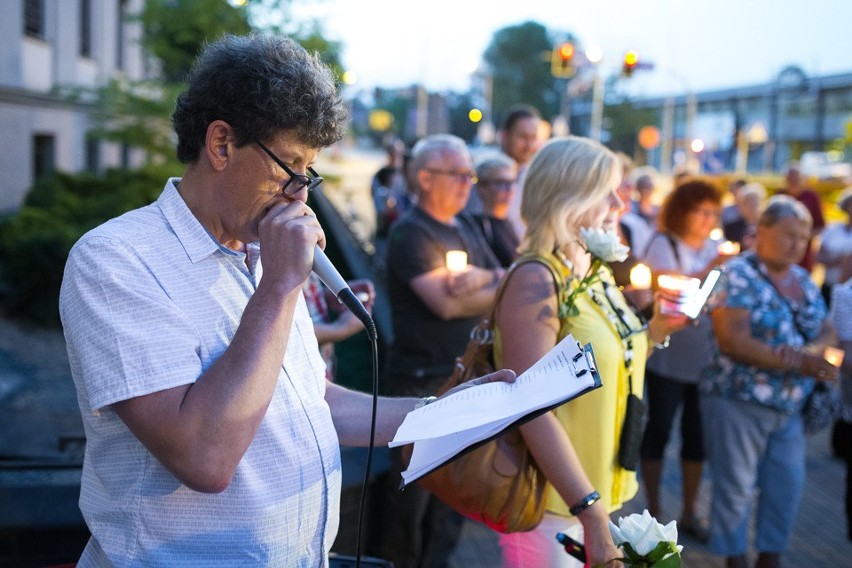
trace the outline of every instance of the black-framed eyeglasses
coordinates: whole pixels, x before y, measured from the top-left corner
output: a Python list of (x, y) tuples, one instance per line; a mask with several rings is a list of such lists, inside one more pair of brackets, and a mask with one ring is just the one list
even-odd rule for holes
[(309, 193), (323, 182), (323, 178), (319, 176), (313, 168), (307, 166), (307, 172), (312, 175), (299, 174), (293, 171), (268, 148), (259, 141), (254, 142), (279, 166), (288, 174), (289, 178), (282, 188), (283, 193), (290, 196), (295, 195), (305, 187)]
[(516, 184), (516, 180), (496, 179), (491, 180), (483, 179), (479, 181), (479, 185), (487, 187), (496, 191), (508, 191), (512, 189)]
[(430, 173), (438, 175), (443, 175), (451, 177), (456, 181), (460, 183), (470, 182), (473, 183), (477, 183), (477, 176), (472, 172), (463, 172), (428, 168), (424, 168), (424, 170)]

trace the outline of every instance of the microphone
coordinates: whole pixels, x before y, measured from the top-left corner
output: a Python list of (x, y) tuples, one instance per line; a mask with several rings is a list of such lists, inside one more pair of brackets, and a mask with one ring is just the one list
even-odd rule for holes
[(364, 306), (359, 300), (319, 246), (315, 244), (314, 258), (312, 270), (328, 288), (332, 291), (339, 301), (345, 305), (363, 324), (371, 341), (375, 341), (377, 337), (377, 332), (374, 321)]

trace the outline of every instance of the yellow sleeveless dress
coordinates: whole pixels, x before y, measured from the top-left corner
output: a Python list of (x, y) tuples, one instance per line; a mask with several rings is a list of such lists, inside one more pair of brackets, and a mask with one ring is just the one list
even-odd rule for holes
[[(594, 487), (600, 492), (602, 501), (610, 512), (621, 508), (622, 504), (631, 499), (638, 491), (636, 473), (620, 468), (616, 459), (629, 389), (624, 345), (615, 324), (608, 316), (609, 307), (599, 305), (585, 292), (576, 297), (575, 303), (580, 313), (565, 318), (560, 322), (559, 341), (570, 333), (582, 344), (591, 343), (596, 357), (603, 386), (557, 408), (554, 412), (571, 439), (586, 473)], [(634, 393), (641, 398), (643, 394), (645, 361), (648, 350), (648, 337), (645, 331), (631, 335), (633, 354), (632, 388)], [(567, 285), (566, 290), (573, 290), (579, 283), (566, 265), (553, 255), (534, 258), (544, 264)], [(569, 507), (549, 484), (546, 493), (548, 511), (563, 516), (570, 516)], [(641, 324), (620, 292), (611, 296), (614, 305), (622, 310), (627, 321), (632, 329), (641, 329)], [(502, 351), (499, 330), (495, 329), (494, 352), (497, 369), (502, 367)], [(617, 290), (610, 271), (606, 268), (600, 268), (599, 276)], [(600, 281), (590, 287), (601, 297), (606, 293)]]

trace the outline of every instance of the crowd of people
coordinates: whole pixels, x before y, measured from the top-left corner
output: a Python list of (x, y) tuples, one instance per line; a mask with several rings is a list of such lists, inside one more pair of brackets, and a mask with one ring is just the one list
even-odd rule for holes
[[(476, 257), (478, 247), (487, 246), (507, 272), (500, 282), (505, 288), (495, 309), (495, 363), (521, 373), (567, 333), (593, 344), (599, 355), (605, 387), (519, 428), (524, 439), (549, 482), (547, 514), (536, 531), (499, 535), (504, 566), (579, 566), (551, 536), (560, 531), (586, 544), (591, 563), (604, 561), (614, 553), (600, 520), (637, 494), (636, 474), (618, 464), (618, 432), (624, 421), (626, 393), (639, 392), (647, 403), (648, 418), (639, 453), (641, 477), (649, 512), (660, 519), (677, 518), (680, 531), (727, 559), (728, 567), (744, 566), (753, 499), (757, 504), (757, 567), (779, 566), (798, 509), (787, 502), (783, 515), (776, 514), (782, 498), (797, 500), (803, 483), (804, 437), (799, 413), (815, 380), (834, 382), (839, 369), (822, 357), (822, 349), (836, 340), (826, 313), (832, 289), (850, 278), (841, 272), (852, 251), (852, 189), (843, 192), (836, 203), (848, 220), (830, 225), (822, 235), (810, 211), (825, 207), (817, 194), (805, 186), (795, 165), (787, 172), (786, 184), (771, 201), (763, 185), (736, 178), (726, 189), (710, 178), (680, 176), (671, 190), (661, 191), (660, 178), (650, 167), (633, 168), (630, 159), (583, 138), (538, 139), (534, 150), (527, 143), (522, 160), (511, 157), (511, 129), (520, 119), (542, 120), (522, 105), (506, 115), (499, 149), (489, 149), (445, 175), (454, 178), (456, 196), (472, 197), (447, 224), (456, 231), (478, 228), (477, 243), (445, 243), (425, 266), (440, 272), (443, 256), (453, 245)], [(630, 286), (629, 269), (641, 261), (649, 267), (655, 283), (662, 274), (705, 279), (712, 269), (725, 268), (709, 307), (688, 323), (664, 320), (656, 301)], [(614, 232), (631, 247), (629, 257), (602, 270), (599, 281), (577, 303), (579, 314), (565, 319), (559, 283), (576, 283), (590, 264), (579, 234), (579, 228), (603, 228)], [(660, 500), (663, 460), (678, 419), (682, 502), (679, 511), (663, 511)], [(741, 275), (743, 262), (756, 263), (796, 306), (787, 312), (764, 297), (749, 298), (744, 289), (757, 273)], [(387, 554), (398, 566), (433, 566), (426, 536), (440, 531), (409, 528), (404, 558)], [(706, 463), (713, 481), (709, 519), (696, 510)], [(595, 487), (596, 504), (572, 516), (572, 503), (588, 488)], [(806, 314), (814, 318), (809, 335), (781, 334)], [(822, 298), (814, 295), (813, 257), (826, 268)], [(434, 309), (428, 315), (438, 327), (449, 330), (456, 320)], [(408, 320), (409, 307), (392, 297), (394, 323)], [(771, 359), (754, 358), (761, 340), (773, 348)], [(471, 278), (487, 265), (481, 259), (471, 261)], [(842, 432), (835, 436), (841, 455), (849, 453)], [(441, 270), (446, 290), (457, 276)], [(460, 333), (454, 349), (460, 355), (466, 340)], [(760, 431), (744, 446), (744, 432)], [(541, 131), (527, 122), (524, 132)], [(419, 216), (416, 197), (411, 216)], [(484, 305), (474, 318), (489, 313)], [(762, 321), (769, 310), (773, 324)], [(432, 169), (448, 167), (438, 160)]]
[[(91, 230), (71, 250), (62, 285), (60, 309), (87, 440), (80, 506), (92, 536), (77, 566), (325, 566), (338, 528), (341, 484), (340, 445), (388, 444), (407, 412), (432, 401), (481, 317), (494, 313), (494, 355), (497, 371), (473, 382), (512, 381), (567, 334), (594, 347), (603, 386), (520, 426), (519, 432), (546, 479), (546, 515), (536, 530), (499, 536), (504, 566), (581, 566), (553, 538), (560, 531), (584, 543), (588, 564), (602, 564), (620, 556), (607, 527), (610, 515), (638, 493), (641, 473), (652, 515), (668, 520), (658, 497), (662, 462), (676, 415), (680, 416), (683, 497), (679, 526), (735, 568), (745, 566), (752, 506), (757, 501), (755, 549), (759, 568), (778, 566), (791, 533), (804, 480), (804, 433), (800, 412), (816, 381), (835, 382), (841, 370), (821, 357), (826, 346), (852, 347), (852, 193), (844, 192), (838, 204), (849, 219), (826, 228), (821, 247), (807, 255), (824, 224), (820, 199), (791, 167), (784, 194), (766, 200), (763, 187), (738, 182), (734, 208), (723, 211), (723, 192), (710, 180), (685, 177), (657, 204), (660, 180), (597, 142), (573, 135), (546, 140), (538, 110), (522, 104), (508, 110), (500, 132), (500, 147), (474, 155), (463, 139), (447, 134), (424, 136), (408, 152), (394, 141), (372, 187), (385, 252), (394, 337), (383, 373), (390, 394), (377, 400), (375, 432), (370, 431), (371, 397), (336, 383), (332, 344), (360, 331), (356, 317), (332, 314), (335, 303), (311, 274), (317, 247), (325, 246), (325, 234), (305, 200), (323, 180), (313, 168), (318, 152), (344, 137), (347, 110), (325, 64), (285, 36), (226, 36), (207, 46), (194, 66), (172, 117), (184, 174), (166, 181), (158, 201)], [(462, 516), (415, 484), (399, 491), (403, 456), (393, 451), (379, 553), (399, 568), (446, 566), (460, 535)], [(627, 273), (596, 262), (581, 234), (592, 229), (632, 243), (630, 262), (648, 264), (655, 284), (663, 276), (705, 277), (714, 267), (725, 267), (707, 311), (694, 318), (663, 308), (660, 295), (630, 284)], [(850, 359), (842, 364), (845, 405), (837, 447), (852, 463)], [(625, 452), (626, 425), (635, 429), (630, 397), (646, 400), (649, 423), (635, 451)], [(713, 480), (710, 519), (702, 519), (695, 508), (705, 460)], [(809, 272), (814, 257), (827, 267), (822, 295)], [(371, 281), (354, 281), (369, 311), (376, 295)], [(717, 227), (740, 245), (739, 254), (719, 247)], [(448, 267), (449, 251), (466, 253), (465, 267)]]

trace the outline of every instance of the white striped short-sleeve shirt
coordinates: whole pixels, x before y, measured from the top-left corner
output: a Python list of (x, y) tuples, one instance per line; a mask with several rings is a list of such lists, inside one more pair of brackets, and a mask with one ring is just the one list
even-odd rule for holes
[(300, 299), (272, 402), (228, 489), (218, 494), (203, 494), (185, 487), (143, 447), (109, 406), (116, 402), (194, 382), (227, 348), (236, 331), (244, 309), (262, 274), (258, 247), (250, 245), (247, 256), (220, 246), (191, 213), (176, 189), (177, 179), (170, 179), (157, 202), (110, 221), (84, 235), (70, 253), (62, 285), (60, 310), (87, 440), (80, 505), (92, 536), (78, 566), (160, 566), (173, 568), (208, 566), (324, 566), (338, 527), (341, 478), (339, 446), (325, 395), (325, 370), (304, 301)]

